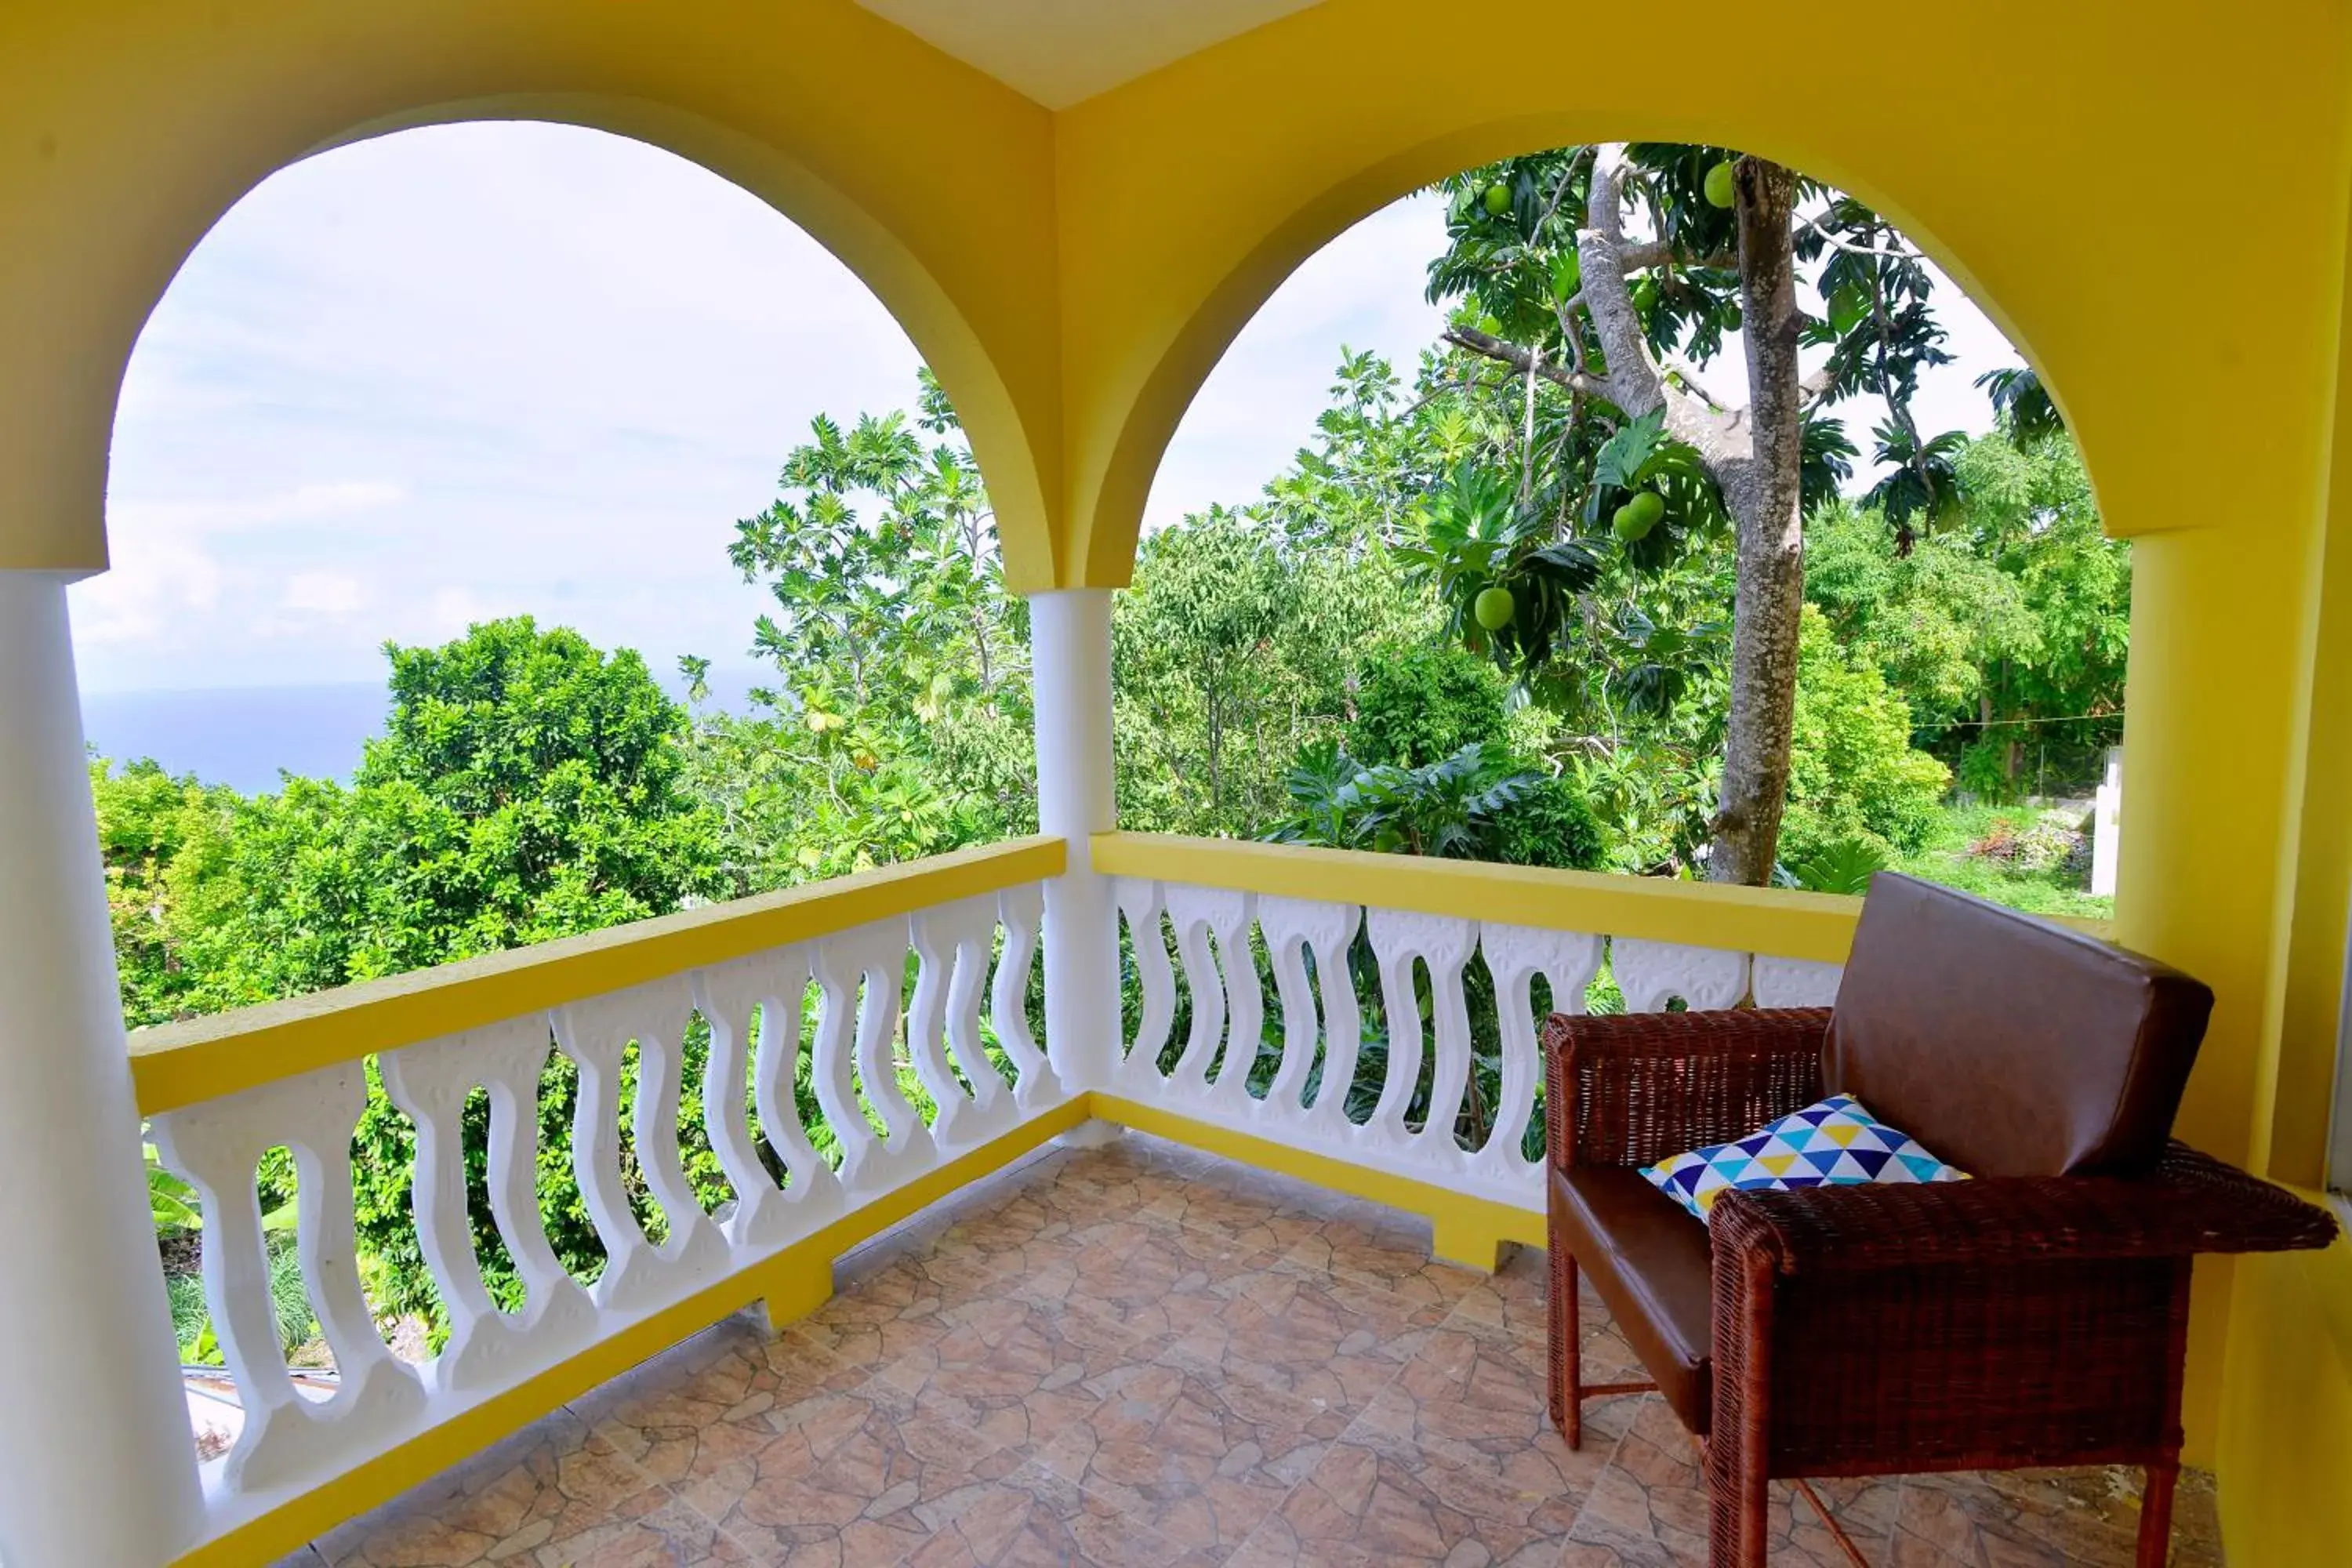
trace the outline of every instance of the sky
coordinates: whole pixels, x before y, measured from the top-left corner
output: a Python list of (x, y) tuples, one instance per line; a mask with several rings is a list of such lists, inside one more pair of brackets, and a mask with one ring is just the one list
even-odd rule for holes
[[(383, 641), (446, 641), (487, 616), (528, 612), (607, 647), (635, 647), (664, 675), (685, 652), (741, 668), (762, 598), (724, 560), (734, 523), (773, 500), (777, 468), (813, 418), (910, 405), (918, 355), (886, 310), (841, 264), (773, 209), (707, 171), (648, 146), (577, 128), (506, 122), (425, 129), (335, 150), (277, 174), (230, 211), (194, 253), (145, 328), (128, 370), (115, 433), (108, 513), (114, 569), (72, 590), (82, 687), (89, 693), (379, 681)], [(1302, 265), (1242, 333), (1200, 392), (1165, 458), (1147, 509), (1147, 528), (1218, 502), (1247, 502), (1310, 437), (1342, 347), (1380, 351), (1407, 373), (1440, 322), (1422, 298), (1423, 267), (1443, 240), (1437, 204), (1412, 196), (1366, 218)], [(1923, 429), (1986, 428), (1990, 413), (1969, 379), (2016, 356), (1955, 289), (1943, 312), (1961, 363), (1926, 383), (1917, 405)], [(1741, 402), (1743, 369), (1728, 355), (1706, 379)], [(1876, 413), (1858, 400), (1842, 409), (1861, 441)]]

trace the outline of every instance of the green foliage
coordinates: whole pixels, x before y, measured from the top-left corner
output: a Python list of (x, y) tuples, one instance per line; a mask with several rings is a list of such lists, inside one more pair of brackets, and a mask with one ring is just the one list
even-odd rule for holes
[(229, 852), (241, 803), (234, 791), (199, 784), (193, 776), (172, 777), (152, 761), (134, 762), (117, 770), (97, 758), (89, 768), (126, 1024), (135, 1028), (205, 1009), (204, 974), (185, 963), (182, 933), (204, 928), (213, 916), (218, 872)]
[[(299, 1265), (299, 1252), (289, 1237), (272, 1241), (268, 1253), (268, 1289), (280, 1352), (290, 1356), (320, 1334)], [(167, 1298), (183, 1363), (218, 1366), (224, 1360), (210, 1316), (202, 1277), (194, 1272), (180, 1272), (166, 1277)]]
[(1811, 891), (1847, 895), (1864, 895), (1874, 874), (1888, 868), (1889, 858), (1884, 847), (1871, 837), (1858, 837), (1831, 840), (1819, 846), (1799, 862), (1787, 868), (1788, 879), (1797, 886)]
[(1817, 512), (1808, 526), (1807, 595), (1828, 618), (1837, 639), (1876, 665), (1908, 700), (1924, 744), (1956, 771), (1961, 789), (1992, 802), (2093, 782), (2106, 748), (2120, 742), (2130, 594), (2129, 545), (2105, 537), (2085, 475), (2070, 440), (2061, 434), (2022, 443), (2000, 434), (1969, 444), (1954, 465), (1957, 499), (1939, 526), (1916, 538), (1907, 552), (1889, 549), (1885, 521), (1875, 511), (1840, 505)]
[[(1465, 462), (1455, 468), (1451, 482), (1430, 495), (1418, 541), (1395, 552), (1412, 582), (1431, 586), (1445, 616), (1448, 633), (1469, 646), (1523, 670), (1549, 658), (1573, 611), (1576, 595), (1594, 584), (1601, 568), (1593, 550), (1581, 541), (1553, 538), (1554, 522), (1539, 510), (1514, 501), (1508, 479), (1494, 470)], [(1489, 629), (1475, 616), (1478, 596), (1495, 587), (1507, 592), (1517, 606), (1512, 619), (1496, 628)]]
[(1424, 644), (1375, 651), (1365, 658), (1357, 678), (1356, 714), (1348, 729), (1349, 751), (1368, 764), (1423, 765), (1456, 753), (1467, 744), (1498, 742), (1506, 731), (1505, 684), (1492, 665), (1453, 647)]
[(1425, 612), (1399, 593), (1378, 543), (1352, 551), (1302, 546), (1266, 514), (1215, 509), (1147, 538), (1139, 553), (1133, 585), (1116, 604), (1113, 623), (1115, 747), (1122, 824), (1135, 829), (1210, 835), (1255, 832), (1286, 810), (1282, 774), (1290, 758), (1318, 740), (1336, 741), (1345, 729), (1365, 649), (1396, 647), (1428, 623)]
[(152, 1222), (159, 1236), (184, 1235), (201, 1228), (202, 1219), (199, 1196), (193, 1185), (163, 1167), (153, 1144), (144, 1144), (143, 1152)]
[[(1475, 742), (1436, 762), (1412, 768), (1395, 763), (1367, 765), (1328, 742), (1307, 750), (1285, 778), (1295, 812), (1265, 835), (1275, 841), (1455, 858), (1500, 859), (1507, 844), (1529, 856), (1592, 857), (1599, 835), (1587, 812), (1578, 820), (1581, 798), (1572, 786)], [(1535, 809), (1514, 833), (1506, 830), (1531, 804)]]
[(2089, 895), (2081, 868), (2061, 856), (2037, 864), (2038, 858), (1982, 853), (1984, 849), (2031, 833), (2043, 815), (2030, 810), (1980, 805), (1943, 808), (1920, 849), (1896, 858), (1894, 868), (2033, 913), (2102, 920), (2114, 917), (2114, 899)]
[(1790, 782), (1782, 840), (1790, 864), (1807, 863), (1840, 840), (1863, 839), (1900, 850), (1916, 850), (1934, 826), (1936, 807), (1949, 778), (1944, 764), (1911, 747), (1909, 710), (1878, 669), (1840, 648), (1821, 612), (1809, 605), (1804, 612), (1801, 637)]
[(195, 1272), (176, 1272), (166, 1277), (167, 1299), (182, 1358), (186, 1363), (216, 1362), (220, 1359), (215, 1346), (212, 1344), (209, 1315), (202, 1277)]
[(1582, 787), (1572, 776), (1550, 776), (1537, 782), (1498, 822), (1495, 857), (1507, 863), (1549, 868), (1590, 870), (1601, 868), (1607, 861), (1607, 848), (1600, 825)]
[[(699, 715), (688, 755), (689, 787), (718, 815), (728, 891), (741, 894), (870, 868), (1033, 830), (1035, 812), (1025, 605), (1005, 595), (994, 514), (954, 412), (927, 371), (919, 376), (917, 414), (862, 415), (848, 430), (821, 416), (782, 464), (779, 497), (764, 512), (739, 522), (729, 558), (745, 580), (766, 587), (772, 608), (755, 624), (752, 651), (775, 665), (781, 683), (756, 690), (754, 716)], [(708, 661), (681, 661), (691, 688)]]

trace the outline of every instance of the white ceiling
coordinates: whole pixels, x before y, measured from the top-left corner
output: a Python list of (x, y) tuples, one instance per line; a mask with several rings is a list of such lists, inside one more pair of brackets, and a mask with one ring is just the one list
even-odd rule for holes
[(858, 4), (1051, 109), (1063, 109), (1216, 43), (1317, 3), (1313, 0), (857, 0)]

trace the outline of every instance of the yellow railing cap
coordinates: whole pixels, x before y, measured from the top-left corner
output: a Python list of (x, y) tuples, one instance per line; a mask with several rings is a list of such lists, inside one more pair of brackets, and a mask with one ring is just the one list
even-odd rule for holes
[(129, 1044), (142, 1115), (152, 1115), (344, 1061), (919, 910), (1058, 876), (1066, 867), (1066, 844), (1057, 837), (1030, 836), (498, 953), (135, 1032)]

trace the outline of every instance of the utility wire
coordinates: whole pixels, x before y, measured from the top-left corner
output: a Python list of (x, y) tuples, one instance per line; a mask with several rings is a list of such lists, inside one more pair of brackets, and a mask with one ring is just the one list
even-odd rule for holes
[(1917, 729), (1980, 728), (2036, 725), (2109, 720), (2123, 720), (2126, 710), (2119, 709), (2109, 712), (2030, 718), (1916, 722), (1913, 727)]

